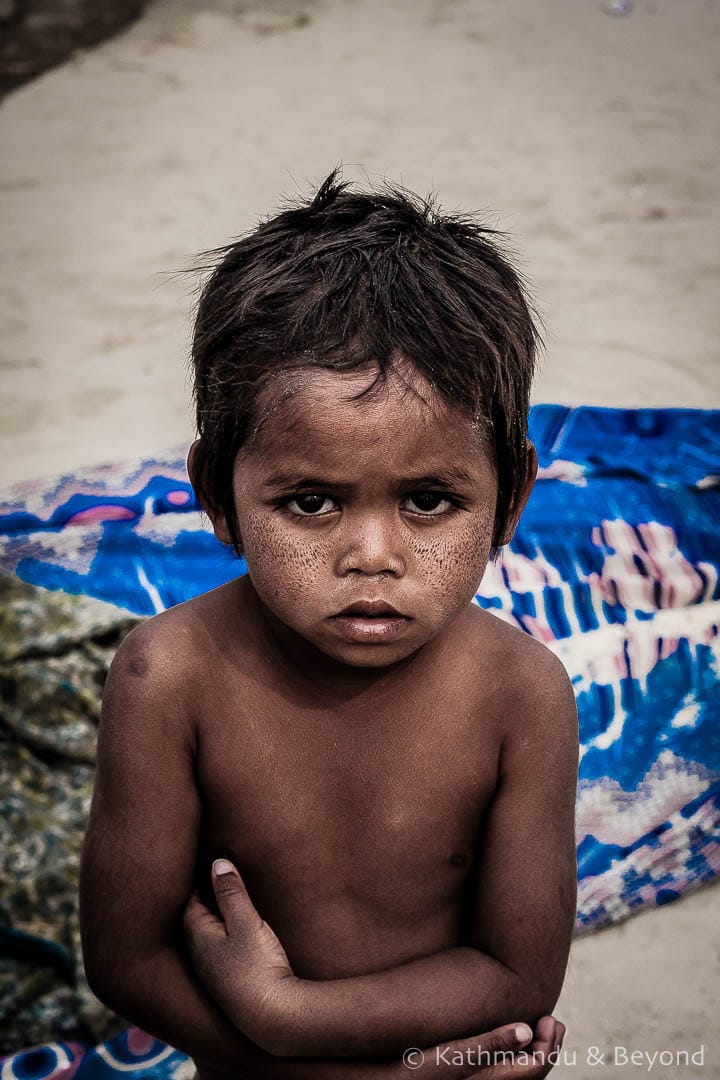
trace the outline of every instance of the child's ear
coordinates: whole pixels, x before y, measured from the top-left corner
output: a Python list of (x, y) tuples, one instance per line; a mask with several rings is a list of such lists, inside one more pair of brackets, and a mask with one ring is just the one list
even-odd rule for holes
[(186, 464), (187, 472), (196, 495), (205, 513), (211, 522), (215, 536), (224, 544), (232, 545), (232, 540), (225, 516), (222, 512), (214, 509), (206, 498), (202, 485), (199, 480), (199, 474), (197, 458), (201, 440), (195, 440), (189, 450)]
[(522, 489), (514, 503), (504, 536), (501, 541), (501, 545), (505, 545), (511, 541), (520, 518), (524, 510), (535, 483), (538, 469), (537, 455), (535, 447), (531, 440), (526, 439), (527, 447), (527, 470), (524, 484)]

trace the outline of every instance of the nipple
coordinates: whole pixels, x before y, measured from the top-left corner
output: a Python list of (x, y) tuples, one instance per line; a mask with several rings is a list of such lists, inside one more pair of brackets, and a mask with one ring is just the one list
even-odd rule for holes
[(451, 854), (449, 861), (452, 865), (457, 866), (462, 866), (466, 863), (467, 859), (466, 855), (459, 852)]

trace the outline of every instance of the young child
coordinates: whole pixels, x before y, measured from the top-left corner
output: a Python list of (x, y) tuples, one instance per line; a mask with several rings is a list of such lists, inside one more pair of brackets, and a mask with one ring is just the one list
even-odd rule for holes
[(188, 462), (192, 482), (218, 538), (245, 556), (248, 574), (147, 621), (127, 636), (113, 663), (104, 697), (95, 788), (82, 867), (81, 918), (87, 975), (92, 989), (117, 1012), (194, 1057), (200, 1077), (397, 1078), (408, 1074), (401, 1055), (411, 1048), (443, 1047), (416, 1072), (437, 1078), (545, 1076), (550, 1067), (518, 1063), (482, 1069), (473, 1049), (513, 1046), (512, 1021), (536, 1026), (534, 1047), (552, 1052), (565, 1030), (549, 1016), (563, 982), (575, 912), (576, 880), (574, 821), (578, 742), (574, 693), (561, 663), (546, 647), (472, 602), (489, 559), (509, 541), (532, 488), (538, 462), (525, 433), (537, 335), (520, 280), (487, 230), (471, 219), (443, 214), (400, 189), (357, 193), (332, 173), (311, 201), (285, 210), (227, 248), (201, 294), (193, 348), (198, 431)]

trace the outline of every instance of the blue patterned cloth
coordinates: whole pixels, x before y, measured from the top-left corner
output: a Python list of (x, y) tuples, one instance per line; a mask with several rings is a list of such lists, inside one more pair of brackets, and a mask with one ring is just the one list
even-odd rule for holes
[(77, 1042), (57, 1042), (20, 1052), (0, 1060), (0, 1080), (95, 1080), (116, 1080), (123, 1075), (131, 1074), (134, 1079), (151, 1078), (155, 1080), (193, 1080), (195, 1073), (194, 1064), (187, 1056), (133, 1027), (93, 1048)]

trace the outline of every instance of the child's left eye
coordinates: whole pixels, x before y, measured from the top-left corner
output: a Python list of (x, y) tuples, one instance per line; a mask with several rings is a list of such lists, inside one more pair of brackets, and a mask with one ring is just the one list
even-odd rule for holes
[(411, 502), (416, 505), (410, 508), (415, 512), (429, 516), (436, 516), (446, 512), (453, 505), (451, 500), (439, 492), (426, 491), (428, 492), (414, 492), (406, 497), (406, 502)]

